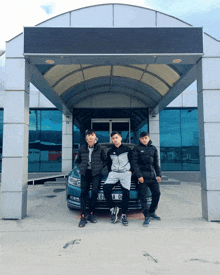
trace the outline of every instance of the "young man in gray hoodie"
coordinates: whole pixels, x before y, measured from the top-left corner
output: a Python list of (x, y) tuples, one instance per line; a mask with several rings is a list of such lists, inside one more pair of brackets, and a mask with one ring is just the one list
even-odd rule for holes
[(112, 198), (112, 190), (115, 184), (119, 181), (122, 187), (123, 192), (122, 203), (122, 210), (121, 221), (123, 225), (128, 225), (128, 220), (127, 222), (126, 214), (128, 210), (129, 196), (131, 184), (131, 175), (132, 175), (130, 162), (131, 156), (131, 149), (127, 146), (121, 144), (122, 140), (121, 133), (119, 132), (112, 132), (111, 136), (113, 144), (113, 147), (108, 151), (107, 156), (107, 165), (109, 173), (106, 181), (103, 188), (105, 197), (111, 213), (111, 222), (116, 224), (117, 220), (117, 216), (119, 211), (119, 207), (115, 205), (115, 204)]

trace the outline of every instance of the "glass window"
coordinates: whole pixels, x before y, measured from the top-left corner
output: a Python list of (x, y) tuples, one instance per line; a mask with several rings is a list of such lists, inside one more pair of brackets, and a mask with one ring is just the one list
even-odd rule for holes
[(142, 127), (134, 131), (131, 128), (131, 143), (138, 144), (139, 144), (140, 133), (144, 131), (147, 132), (149, 132), (149, 125), (147, 121)]
[(57, 110), (30, 110), (29, 129), (29, 172), (57, 172), (61, 171), (62, 149), (62, 113)]
[(81, 138), (82, 136), (80, 132), (80, 127), (76, 120), (74, 120), (73, 131), (73, 161), (78, 153), (78, 151), (81, 145)]
[(160, 114), (160, 144), (161, 166), (161, 170), (166, 171), (183, 171), (181, 170), (191, 171), (193, 170), (198, 171), (200, 168), (199, 164), (198, 125), (198, 113), (197, 109), (193, 108), (187, 109), (167, 109), (163, 110)]
[(181, 122), (182, 144), (182, 158), (183, 170), (192, 170), (197, 171), (195, 170), (200, 170), (199, 159), (199, 145), (198, 124), (198, 113), (197, 109), (182, 109), (181, 112)]
[(2, 165), (2, 145), (3, 141), (2, 143), (3, 139), (3, 111), (4, 110), (0, 109), (0, 171), (1, 173)]
[(110, 128), (109, 130), (110, 125), (108, 121), (107, 123), (105, 122), (93, 122), (92, 128), (96, 131), (96, 136), (98, 137), (98, 141), (101, 143), (109, 142), (109, 134)]

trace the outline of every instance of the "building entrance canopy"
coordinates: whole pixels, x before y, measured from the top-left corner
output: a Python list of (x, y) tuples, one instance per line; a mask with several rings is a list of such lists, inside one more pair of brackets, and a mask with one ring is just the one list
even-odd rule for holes
[[(62, 169), (71, 170), (72, 158), (72, 120), (78, 118), (82, 132), (92, 118), (98, 119), (101, 115), (106, 118), (129, 118), (131, 128), (135, 127), (135, 133), (139, 131), (144, 118), (149, 118), (149, 132), (154, 143), (159, 149), (159, 113), (191, 84), (197, 80), (200, 156), (200, 163), (202, 179), (202, 202), (203, 216), (210, 221), (220, 220), (220, 189), (218, 168), (220, 164), (219, 132), (220, 118), (218, 108), (220, 100), (220, 82), (219, 78), (220, 58), (220, 42), (202, 31), (202, 28), (195, 28), (185, 22), (157, 11), (144, 8), (120, 4), (107, 4), (88, 7), (68, 12), (47, 20), (32, 28), (25, 28), (23, 33), (7, 42), (6, 53), (6, 73), (7, 77), (5, 88), (3, 153), (2, 164), (2, 217), (9, 219), (23, 218), (26, 214), (27, 195), (28, 146), (30, 82), (56, 106), (63, 113), (62, 158)], [(102, 109), (102, 113), (95, 113)]]
[[(150, 108), (151, 113), (158, 113), (196, 79), (196, 73), (194, 66), (203, 54), (203, 35), (202, 28), (101, 28), (76, 28), (26, 27), (24, 31), (24, 55), (32, 66), (34, 72), (31, 78), (32, 83), (51, 100), (53, 104), (65, 114), (72, 113), (74, 108), (84, 107), (89, 108), (112, 107), (111, 105), (103, 105), (103, 96), (118, 98), (118, 102), (125, 102), (129, 98), (130, 102), (129, 107), (135, 107)], [(122, 104), (114, 107), (128, 107)]]

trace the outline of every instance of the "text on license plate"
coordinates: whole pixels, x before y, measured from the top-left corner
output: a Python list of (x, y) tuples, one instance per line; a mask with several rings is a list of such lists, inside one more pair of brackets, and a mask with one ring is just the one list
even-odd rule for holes
[[(114, 200), (122, 200), (122, 194), (112, 194), (113, 201)], [(98, 198), (96, 199), (101, 200), (105, 200), (105, 197), (103, 193), (99, 193), (101, 194), (98, 194)]]

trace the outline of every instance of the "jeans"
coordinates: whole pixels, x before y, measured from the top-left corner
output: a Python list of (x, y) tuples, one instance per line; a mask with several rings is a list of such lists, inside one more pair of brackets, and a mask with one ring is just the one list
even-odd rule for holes
[[(153, 214), (157, 208), (159, 201), (161, 193), (160, 194), (159, 184), (156, 179), (144, 179), (144, 183), (139, 183), (139, 196), (142, 208), (143, 213), (145, 217), (149, 216), (152, 212)], [(150, 208), (148, 207), (147, 202), (147, 190), (148, 186), (152, 194), (152, 202)]]
[[(93, 176), (92, 177), (92, 173), (91, 169), (87, 169), (85, 175), (81, 175), (81, 194), (80, 198), (81, 206), (81, 210), (82, 214), (86, 215), (86, 205), (88, 200), (89, 200), (89, 214), (90, 213), (95, 211), (95, 209), (97, 202), (97, 198), (99, 187), (100, 189), (101, 179), (102, 175), (100, 174)], [(90, 201), (89, 198), (89, 196), (90, 184), (92, 184), (92, 195)]]
[[(112, 190), (115, 184), (105, 184), (103, 188), (105, 197), (106, 199), (107, 204), (110, 209), (116, 206), (112, 198)], [(126, 214), (128, 210), (129, 198), (129, 196), (130, 190), (127, 189), (122, 186), (123, 193), (122, 202), (122, 214)]]

